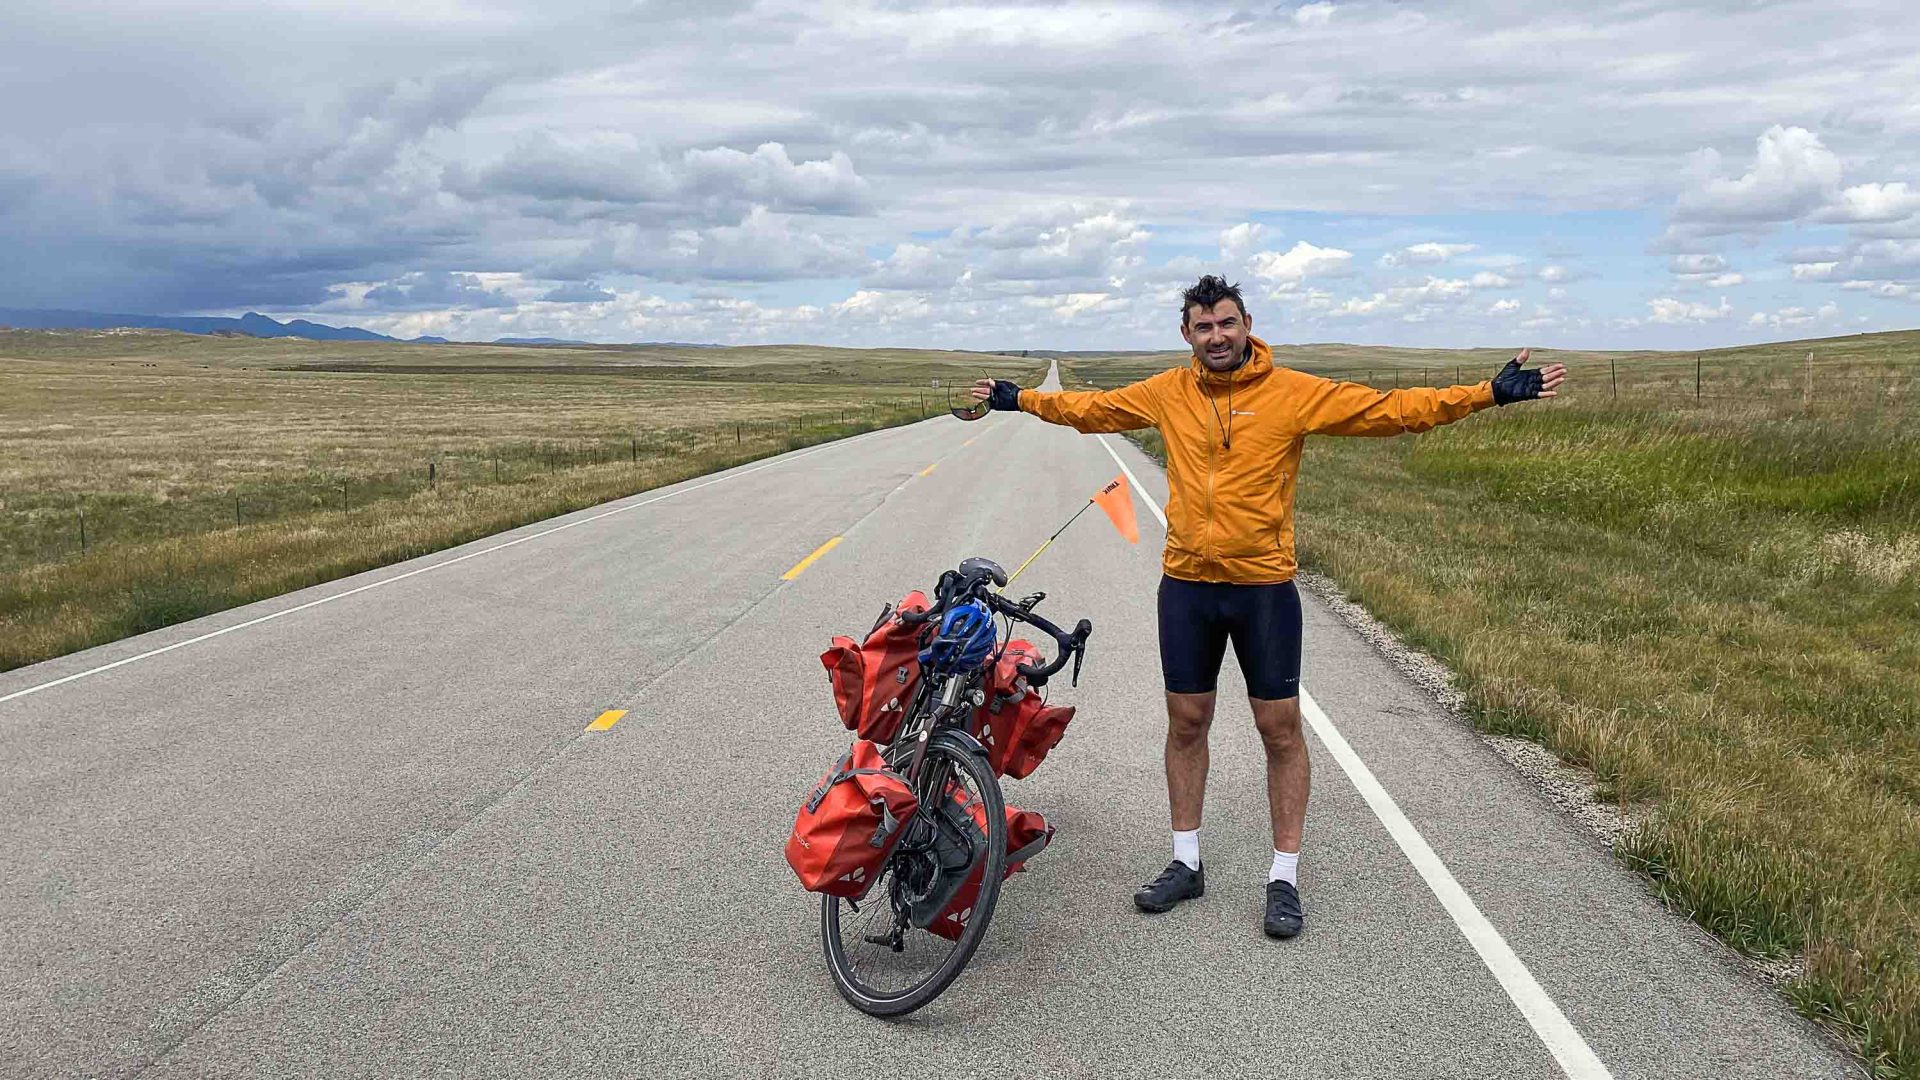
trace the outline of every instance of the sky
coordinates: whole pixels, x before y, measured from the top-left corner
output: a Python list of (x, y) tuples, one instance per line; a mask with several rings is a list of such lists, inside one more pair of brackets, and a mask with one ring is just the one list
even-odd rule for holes
[(164, 314), (260, 312), (413, 335), (980, 348), (1179, 349), (1179, 292), (1207, 272), (1241, 283), (1257, 336), (1276, 342), (1681, 349), (1920, 326), (1920, 15), (1909, 0), (1626, 2), (994, 3), (738, 0), (541, 1), (76, 0), (0, 8), (0, 307)]

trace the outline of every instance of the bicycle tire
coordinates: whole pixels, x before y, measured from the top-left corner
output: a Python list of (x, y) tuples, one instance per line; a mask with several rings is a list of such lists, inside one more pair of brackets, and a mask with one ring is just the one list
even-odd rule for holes
[[(923, 766), (927, 775), (939, 775), (931, 766), (939, 760), (966, 774), (981, 797), (988, 831), (984, 872), (972, 913), (947, 958), (924, 979), (904, 989), (889, 992), (863, 983), (849, 961), (839, 927), (843, 900), (823, 895), (821, 907), (821, 937), (828, 968), (838, 992), (857, 1010), (876, 1017), (901, 1017), (926, 1005), (945, 991), (966, 967), (989, 927), (1002, 882), (1006, 852), (1006, 826), (1003, 795), (988, 763), (959, 740), (935, 735), (929, 741)], [(921, 813), (930, 813), (933, 800), (923, 794)], [(885, 903), (885, 899), (870, 894), (868, 903)], [(909, 929), (906, 933), (932, 935), (926, 931)]]

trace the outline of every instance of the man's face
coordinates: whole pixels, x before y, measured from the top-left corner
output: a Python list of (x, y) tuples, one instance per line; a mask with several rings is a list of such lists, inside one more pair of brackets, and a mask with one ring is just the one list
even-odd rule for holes
[(1187, 308), (1187, 322), (1182, 328), (1182, 336), (1191, 346), (1194, 356), (1211, 371), (1225, 371), (1235, 368), (1245, 354), (1252, 321), (1232, 298), (1226, 298), (1207, 310), (1196, 304)]

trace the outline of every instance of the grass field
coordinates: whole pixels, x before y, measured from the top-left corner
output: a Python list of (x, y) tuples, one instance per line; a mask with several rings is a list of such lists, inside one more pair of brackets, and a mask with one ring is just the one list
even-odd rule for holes
[(805, 445), (915, 419), (946, 408), (948, 389), (970, 383), (983, 369), (1044, 371), (1044, 361), (952, 352), (778, 346), (747, 348), (437, 346), (192, 336), (158, 331), (0, 332), (0, 671), (471, 540), (511, 527)]
[[(1610, 796), (1652, 812), (1649, 824), (1618, 850), (1672, 904), (1752, 956), (1803, 961), (1786, 991), (1803, 1011), (1839, 1028), (1882, 1076), (1920, 1078), (1920, 423), (1920, 332), (1711, 351), (1697, 354), (1535, 353), (1571, 365), (1562, 399), (1483, 413), (1419, 437), (1309, 440), (1297, 499), (1301, 563), (1330, 576), (1374, 614), (1455, 669), (1481, 728), (1533, 738), (1592, 771)], [(1279, 363), (1383, 386), (1476, 382), (1493, 374), (1507, 354), (1305, 346), (1281, 350)], [(1063, 361), (1067, 385), (1116, 386), (1185, 358), (1127, 356)]]

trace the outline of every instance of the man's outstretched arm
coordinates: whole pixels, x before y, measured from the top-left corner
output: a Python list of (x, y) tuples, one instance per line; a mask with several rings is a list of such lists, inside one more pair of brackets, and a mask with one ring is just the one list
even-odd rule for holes
[(1481, 409), (1528, 400), (1554, 397), (1565, 378), (1565, 365), (1556, 363), (1537, 369), (1523, 368), (1531, 349), (1524, 349), (1491, 380), (1474, 385), (1381, 391), (1364, 385), (1313, 378), (1301, 404), (1303, 428), (1306, 433), (1366, 436), (1391, 436), (1409, 432), (1420, 432), (1458, 420)]
[(1070, 426), (1084, 433), (1116, 432), (1158, 426), (1157, 392), (1150, 378), (1111, 390), (1049, 393), (1030, 389), (1021, 389), (1011, 382), (983, 379), (975, 384), (972, 395), (976, 401), (986, 401), (993, 410), (1028, 412), (1048, 422)]

